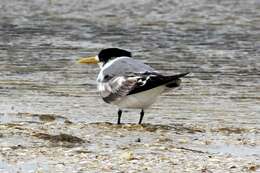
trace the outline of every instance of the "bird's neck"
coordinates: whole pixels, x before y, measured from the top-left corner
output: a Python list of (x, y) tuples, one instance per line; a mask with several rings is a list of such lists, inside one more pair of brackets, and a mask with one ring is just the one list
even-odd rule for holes
[(105, 64), (103, 62), (99, 62), (98, 64), (101, 70), (103, 68)]

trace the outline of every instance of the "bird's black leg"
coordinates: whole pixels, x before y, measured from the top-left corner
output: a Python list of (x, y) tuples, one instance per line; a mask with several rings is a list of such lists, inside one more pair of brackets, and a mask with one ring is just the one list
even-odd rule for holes
[(118, 119), (117, 124), (121, 124), (120, 123), (122, 112), (122, 110), (120, 108), (118, 111)]
[(144, 110), (142, 109), (141, 113), (140, 111), (140, 115), (139, 124), (143, 123), (142, 122), (142, 121), (144, 114)]

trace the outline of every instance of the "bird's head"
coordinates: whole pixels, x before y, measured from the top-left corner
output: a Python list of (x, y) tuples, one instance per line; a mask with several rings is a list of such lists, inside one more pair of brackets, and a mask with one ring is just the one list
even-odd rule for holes
[(100, 63), (101, 65), (102, 66), (108, 62), (109, 61), (116, 58), (121, 57), (131, 57), (131, 52), (122, 49), (116, 48), (108, 48), (100, 51), (98, 55), (90, 57), (86, 57), (80, 58), (78, 62), (81, 64), (96, 64)]

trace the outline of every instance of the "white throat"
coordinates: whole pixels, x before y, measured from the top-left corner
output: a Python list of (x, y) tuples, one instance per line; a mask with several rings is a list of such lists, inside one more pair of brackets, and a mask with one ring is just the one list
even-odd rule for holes
[(104, 64), (103, 62), (99, 62), (98, 64), (101, 70), (103, 68)]

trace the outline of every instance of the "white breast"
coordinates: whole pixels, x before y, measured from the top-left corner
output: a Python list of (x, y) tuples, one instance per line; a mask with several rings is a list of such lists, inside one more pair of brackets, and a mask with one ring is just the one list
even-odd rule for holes
[(117, 101), (111, 103), (116, 105), (120, 108), (130, 108), (143, 109), (147, 108), (156, 101), (157, 97), (167, 88), (164, 86), (160, 86), (146, 91), (130, 95), (128, 95)]

